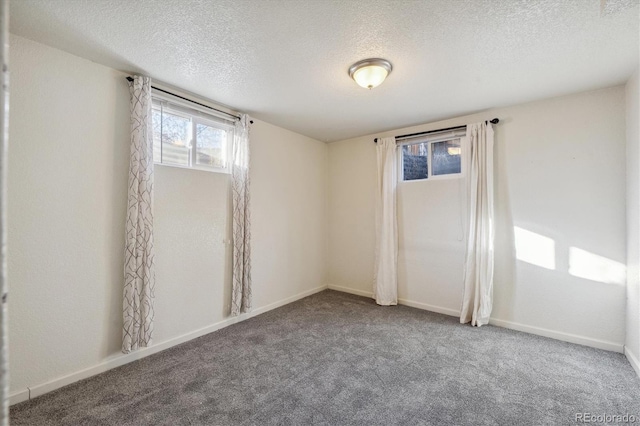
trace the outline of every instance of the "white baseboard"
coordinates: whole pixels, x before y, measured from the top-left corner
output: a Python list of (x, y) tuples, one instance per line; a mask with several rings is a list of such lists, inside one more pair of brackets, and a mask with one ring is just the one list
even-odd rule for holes
[(17, 391), (9, 395), (9, 404), (12, 405), (29, 400), (29, 390), (27, 389), (25, 390)]
[(250, 318), (291, 303), (309, 296), (318, 293), (327, 289), (327, 284), (311, 289), (295, 295), (270, 304), (256, 309), (247, 314), (243, 314), (238, 316), (238, 322)]
[(455, 309), (448, 308), (417, 302), (404, 299), (398, 299), (399, 304), (420, 309), (452, 316), (459, 317), (460, 315), (460, 311)]
[(11, 405), (31, 399), (70, 384), (93, 376), (140, 359), (218, 330), (288, 304), (324, 290), (328, 287), (324, 285), (256, 309), (251, 312), (228, 318), (208, 326), (139, 350), (128, 354), (115, 354), (99, 364), (47, 382), (28, 387), (27, 389), (14, 392), (9, 397)]
[[(416, 308), (433, 312), (441, 313), (447, 315), (455, 316), (459, 316), (459, 310), (436, 306), (413, 301), (405, 299), (398, 299), (398, 304)], [(371, 298), (373, 297), (373, 292), (369, 291), (365, 291), (331, 284), (327, 284), (329, 289), (352, 294), (366, 297)]]
[[(501, 327), (515, 330), (551, 338), (558, 340), (579, 344), (600, 349), (622, 353), (624, 350), (624, 345), (620, 344), (562, 332), (517, 323), (493, 318), (490, 318), (490, 324)], [(461, 314), (459, 310), (431, 305), (404, 299), (398, 299), (398, 304), (457, 317)], [(328, 288), (334, 290), (372, 298), (372, 292), (370, 292), (329, 284)]]
[(640, 362), (636, 356), (630, 351), (629, 351), (627, 347), (624, 347), (624, 352), (628, 360), (634, 369), (637, 375), (640, 377)]
[(361, 296), (371, 298), (373, 297), (373, 292), (360, 290), (347, 287), (339, 286), (331, 284), (328, 284), (327, 287), (329, 289), (347, 293)]
[(489, 323), (492, 325), (524, 332), (563, 341), (620, 353), (623, 353), (624, 345), (613, 342), (596, 339), (573, 334), (533, 326), (525, 325), (513, 322), (491, 318)]

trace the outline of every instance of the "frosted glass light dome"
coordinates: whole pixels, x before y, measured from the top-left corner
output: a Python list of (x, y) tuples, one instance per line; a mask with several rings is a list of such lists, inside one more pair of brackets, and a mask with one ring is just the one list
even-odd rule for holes
[(349, 75), (359, 85), (364, 88), (371, 89), (381, 84), (392, 70), (392, 66), (390, 62), (386, 60), (377, 58), (372, 58), (360, 61), (352, 65), (349, 69)]

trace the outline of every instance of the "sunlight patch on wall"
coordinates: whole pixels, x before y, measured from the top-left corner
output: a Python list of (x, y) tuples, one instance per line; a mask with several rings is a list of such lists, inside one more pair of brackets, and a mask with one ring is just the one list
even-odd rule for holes
[(555, 241), (548, 237), (514, 226), (514, 231), (516, 254), (516, 258), (521, 261), (548, 269), (555, 270)]
[(569, 274), (581, 278), (604, 283), (625, 285), (626, 281), (626, 265), (575, 247), (570, 247), (569, 252)]

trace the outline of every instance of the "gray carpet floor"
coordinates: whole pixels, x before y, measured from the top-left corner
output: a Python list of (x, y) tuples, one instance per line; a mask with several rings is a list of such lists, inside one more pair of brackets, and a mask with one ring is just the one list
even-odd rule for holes
[(11, 425), (266, 425), (270, 424), (317, 425), (542, 425), (575, 424), (575, 413), (636, 415), (640, 424), (640, 380), (623, 355), (491, 326), (476, 328), (459, 324), (456, 318), (405, 307), (378, 307), (369, 299), (331, 291), (323, 292), (146, 358), (11, 407)]

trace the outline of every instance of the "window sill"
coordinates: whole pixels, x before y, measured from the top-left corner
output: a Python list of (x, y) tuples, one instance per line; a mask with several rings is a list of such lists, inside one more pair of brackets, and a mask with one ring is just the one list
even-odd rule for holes
[(195, 171), (230, 175), (231, 173), (230, 169), (226, 168), (226, 169), (217, 168), (197, 167), (181, 166), (183, 165), (171, 164), (154, 162), (154, 168), (158, 166), (163, 167), (176, 168), (186, 170), (190, 170)]

